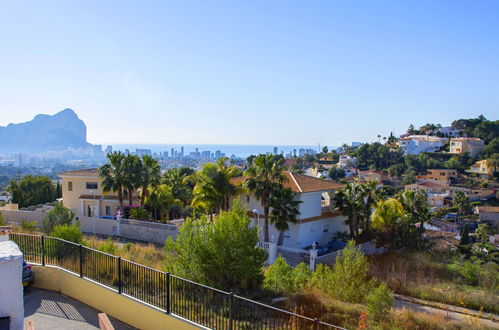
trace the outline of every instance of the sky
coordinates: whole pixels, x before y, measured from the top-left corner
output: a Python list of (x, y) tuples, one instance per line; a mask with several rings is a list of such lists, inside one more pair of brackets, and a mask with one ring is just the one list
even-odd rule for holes
[(72, 108), (87, 125), (88, 141), (94, 143), (138, 143), (326, 145), (336, 146), (354, 141), (367, 142), (377, 140), (377, 134), (403, 133), (411, 123), (418, 127), (430, 121), (447, 125), (454, 119), (475, 117), (481, 114), (496, 121), (499, 113), (499, 0), (384, 1), (273, 1), (189, 1), (16, 1), (0, 0), (0, 126), (30, 120), (38, 113), (53, 114), (65, 108)]

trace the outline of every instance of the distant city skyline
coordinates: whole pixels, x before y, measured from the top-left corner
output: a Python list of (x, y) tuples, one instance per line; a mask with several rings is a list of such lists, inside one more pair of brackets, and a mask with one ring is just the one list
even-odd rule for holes
[(91, 0), (83, 2), (29, 1), (2, 3), (0, 13), (0, 36), (2, 43), (0, 54), (0, 125), (29, 121), (38, 113), (53, 114), (67, 107), (72, 108), (87, 125), (89, 142), (96, 144), (117, 143), (284, 145), (336, 146), (354, 141), (375, 142), (377, 135), (402, 134), (411, 123), (418, 127), (430, 121), (447, 125), (454, 119), (476, 117), (481, 114), (490, 119), (497, 119), (499, 104), (499, 19), (499, 1), (470, 2), (445, 0), (436, 2), (404, 1), (370, 1), (346, 2), (318, 1), (312, 4), (296, 1), (208, 2), (150, 1), (144, 2)]

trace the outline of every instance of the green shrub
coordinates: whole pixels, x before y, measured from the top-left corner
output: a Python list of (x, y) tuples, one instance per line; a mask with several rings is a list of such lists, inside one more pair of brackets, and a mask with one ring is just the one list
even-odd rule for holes
[(148, 220), (150, 219), (150, 215), (148, 211), (143, 208), (137, 207), (135, 207), (130, 210), (130, 217), (133, 219)]
[(39, 223), (36, 221), (30, 222), (24, 219), (22, 219), (20, 223), (21, 229), (24, 231), (33, 232), (39, 229), (37, 225)]
[(293, 269), (293, 275), (292, 273), (293, 283), (293, 292), (294, 292), (298, 293), (303, 291), (307, 286), (308, 288), (312, 275), (312, 273), (310, 269), (309, 265), (306, 264), (302, 262), (297, 266)]
[(368, 313), (369, 318), (374, 321), (379, 321), (387, 317), (394, 302), (394, 298), (392, 292), (385, 283), (381, 283), (380, 285), (373, 290), (371, 292), (366, 298)]
[(114, 255), (116, 251), (116, 249), (113, 241), (110, 236), (103, 244), (98, 247), (98, 250), (105, 253), (112, 254)]
[(60, 225), (55, 227), (54, 228), (53, 230), (50, 234), (50, 236), (59, 238), (68, 241), (78, 244), (81, 244), (83, 241), (83, 235), (79, 227), (75, 225)]
[(5, 221), (4, 220), (3, 215), (0, 211), (0, 226), (5, 226), (7, 225)]
[(70, 209), (64, 207), (62, 203), (59, 202), (55, 204), (53, 209), (48, 212), (46, 217), (42, 219), (43, 231), (46, 233), (51, 233), (56, 226), (63, 225), (71, 225), (75, 215)]
[(267, 288), (272, 290), (277, 293), (288, 293), (293, 291), (293, 269), (288, 265), (283, 257), (279, 256), (273, 264), (269, 268), (265, 275), (264, 286)]

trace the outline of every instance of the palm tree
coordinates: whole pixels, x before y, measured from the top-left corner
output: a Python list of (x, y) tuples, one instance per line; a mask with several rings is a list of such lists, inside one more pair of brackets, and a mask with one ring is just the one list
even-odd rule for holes
[(132, 208), (133, 199), (133, 195), (136, 189), (138, 189), (141, 185), (141, 175), (143, 171), (142, 163), (139, 157), (134, 155), (127, 155), (123, 162), (125, 170), (124, 183), (124, 187), (126, 191), (129, 201), (129, 207)]
[(363, 224), (363, 231), (369, 234), (371, 214), (373, 206), (376, 202), (382, 198), (382, 194), (381, 190), (377, 189), (377, 182), (373, 180), (363, 184), (359, 184), (360, 193), (363, 201), (363, 206), (361, 212), (360, 223)]
[(372, 224), (373, 228), (382, 232), (393, 234), (395, 233), (397, 227), (397, 223), (404, 217), (405, 213), (403, 206), (396, 198), (390, 198), (386, 200), (382, 200), (378, 202), (372, 216)]
[(162, 183), (169, 187), (175, 199), (181, 202), (173, 205), (176, 207), (170, 207), (170, 218), (176, 217), (181, 215), (181, 213), (178, 209), (178, 207), (184, 207), (191, 203), (192, 195), (192, 189), (193, 185), (185, 180), (190, 175), (186, 174), (185, 168), (179, 168), (175, 169), (168, 169), (164, 174), (161, 180)]
[(121, 210), (123, 209), (124, 184), (126, 175), (124, 163), (125, 155), (120, 152), (112, 152), (107, 155), (108, 163), (100, 167), (99, 172), (100, 177), (104, 180), (102, 181), (103, 191), (106, 192), (112, 191), (118, 193), (118, 197)]
[(245, 174), (248, 178), (244, 182), (244, 187), (250, 191), (254, 192), (256, 197), (259, 199), (264, 210), (264, 239), (267, 243), (269, 240), (268, 223), (269, 215), (269, 198), (272, 192), (281, 188), (286, 179), (283, 173), (284, 167), (282, 158), (276, 158), (272, 155), (259, 154), (245, 172)]
[(468, 212), (470, 208), (469, 199), (464, 192), (460, 191), (457, 191), (454, 196), (453, 195), (452, 202), (453, 206), (457, 208), (459, 213), (462, 215), (466, 215)]
[(192, 206), (200, 206), (207, 210), (218, 213), (222, 210), (227, 211), (230, 206), (230, 200), (237, 192), (237, 188), (231, 183), (231, 179), (241, 174), (239, 170), (233, 165), (229, 163), (229, 158), (223, 157), (218, 160), (215, 164), (208, 163), (204, 165), (201, 170), (185, 179), (195, 182), (193, 193)]
[(279, 235), (277, 243), (278, 247), (283, 244), (284, 232), (289, 229), (289, 223), (296, 223), (299, 215), (299, 204), (303, 202), (296, 199), (296, 194), (291, 191), (292, 190), (287, 188), (274, 191), (269, 198), (269, 204), (272, 209), (270, 213), (269, 221), (279, 230)]
[(153, 216), (155, 220), (160, 220), (164, 218), (163, 211), (171, 205), (180, 203), (180, 201), (174, 198), (171, 189), (167, 186), (163, 184), (153, 187), (145, 199), (145, 206), (149, 209)]
[(355, 183), (350, 183), (345, 186), (344, 190), (340, 190), (336, 192), (335, 199), (335, 203), (337, 208), (341, 211), (348, 217), (347, 223), (350, 229), (350, 233), (354, 239), (359, 236), (359, 227), (360, 221), (364, 207), (364, 199), (363, 192), (361, 188), (361, 184), (353, 182)]
[(406, 190), (397, 196), (397, 200), (401, 203), (404, 209), (407, 214), (411, 215), (413, 222), (419, 222), (420, 224), (419, 228), (421, 233), (424, 231), (424, 222), (429, 220), (430, 216), (430, 208), (428, 204), (427, 197), (426, 193), (422, 190), (414, 191)]
[(149, 187), (154, 187), (158, 185), (160, 180), (161, 170), (160, 166), (157, 160), (152, 157), (148, 155), (144, 155), (142, 158), (142, 168), (140, 180), (140, 183), (142, 187), (140, 205), (144, 206), (145, 199), (149, 193)]

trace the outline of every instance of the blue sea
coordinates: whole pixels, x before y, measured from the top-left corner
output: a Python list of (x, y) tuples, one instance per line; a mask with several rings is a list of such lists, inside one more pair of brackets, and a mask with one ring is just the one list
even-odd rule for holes
[(199, 152), (208, 151), (212, 153), (218, 150), (226, 154), (227, 158), (234, 154), (237, 157), (244, 158), (252, 155), (256, 155), (262, 153), (273, 153), (274, 147), (278, 147), (278, 154), (282, 151), (286, 154), (292, 152), (295, 148), (298, 152), (299, 148), (312, 149), (318, 152), (319, 146), (307, 146), (277, 145), (234, 145), (226, 144), (228, 145), (208, 144), (197, 144), (199, 145), (189, 144), (182, 145), (180, 144), (103, 144), (103, 149), (108, 145), (113, 146), (113, 150), (125, 151), (126, 148), (131, 152), (137, 149), (149, 149), (153, 152), (158, 153), (167, 151), (170, 156), (172, 147), (179, 152), (182, 146), (184, 147), (184, 155), (188, 155), (190, 152), (194, 152), (197, 147)]

